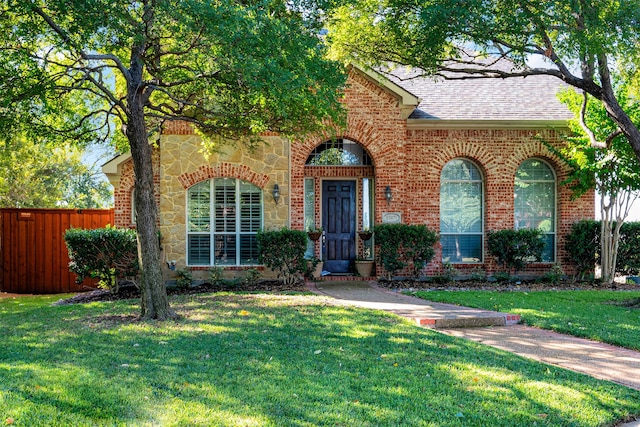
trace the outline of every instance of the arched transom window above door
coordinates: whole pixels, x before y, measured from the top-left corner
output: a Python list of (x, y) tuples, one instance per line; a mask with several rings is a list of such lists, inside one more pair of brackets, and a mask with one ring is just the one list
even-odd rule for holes
[(306, 162), (307, 165), (316, 166), (371, 166), (372, 162), (371, 158), (362, 145), (354, 141), (340, 138), (324, 142), (316, 147), (310, 154)]

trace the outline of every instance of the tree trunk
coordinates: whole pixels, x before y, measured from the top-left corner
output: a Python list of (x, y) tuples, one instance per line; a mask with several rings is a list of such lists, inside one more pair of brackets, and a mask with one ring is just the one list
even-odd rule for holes
[[(140, 121), (130, 116), (127, 128), (127, 136), (129, 140), (134, 167), (135, 179), (135, 195), (136, 221), (140, 262), (141, 318), (163, 320), (176, 317), (176, 313), (169, 306), (163, 275), (161, 269), (160, 248), (158, 230), (158, 210), (154, 194), (154, 178), (152, 163), (152, 149), (148, 142), (143, 117)], [(142, 122), (142, 129), (138, 122)]]
[(613, 284), (615, 277), (620, 237), (620, 231), (623, 223), (629, 211), (621, 212), (620, 201), (622, 197), (630, 197), (626, 192), (609, 192), (607, 200), (607, 191), (601, 190), (601, 254), (602, 282), (609, 285)]
[(600, 261), (601, 267), (601, 282), (609, 285), (613, 283), (615, 276), (615, 265), (612, 264), (614, 254), (612, 246), (613, 240), (611, 210), (613, 204), (612, 200), (613, 196), (610, 197), (608, 206), (604, 195), (602, 195), (601, 204), (601, 213), (602, 217), (601, 222), (601, 257)]
[(135, 176), (135, 197), (136, 219), (140, 265), (141, 318), (163, 320), (178, 317), (170, 307), (161, 268), (160, 247), (158, 229), (158, 207), (155, 200), (152, 149), (148, 141), (144, 112), (146, 96), (142, 88), (142, 63), (134, 47), (127, 90), (127, 102), (128, 106), (126, 135), (129, 141)]

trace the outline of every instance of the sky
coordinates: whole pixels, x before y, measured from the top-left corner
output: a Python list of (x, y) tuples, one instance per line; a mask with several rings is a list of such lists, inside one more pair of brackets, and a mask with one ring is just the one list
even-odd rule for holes
[[(624, 222), (640, 221), (640, 200), (636, 200), (632, 207), (631, 211), (629, 215)], [(600, 210), (600, 198), (599, 194), (596, 194), (595, 209), (596, 219), (601, 219)]]

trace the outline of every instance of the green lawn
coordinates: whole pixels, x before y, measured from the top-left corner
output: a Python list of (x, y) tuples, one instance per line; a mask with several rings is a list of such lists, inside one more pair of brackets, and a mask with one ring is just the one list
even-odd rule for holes
[(50, 306), (55, 298), (33, 297), (0, 300), (0, 423), (26, 426), (466, 426), (610, 426), (640, 412), (640, 392), (528, 360), (489, 347), (419, 328), (394, 316), (375, 311), (331, 306), (322, 297), (215, 294), (172, 297), (172, 305), (184, 316), (181, 320), (161, 323), (132, 321), (138, 311), (135, 301), (67, 306)]
[(620, 302), (640, 297), (640, 292), (595, 290), (597, 291), (545, 291), (523, 292), (471, 291), (421, 291), (416, 293), (418, 297), (437, 302), (444, 302), (473, 307), (519, 314), (526, 324), (563, 333), (608, 343), (640, 351), (640, 310), (622, 306)]

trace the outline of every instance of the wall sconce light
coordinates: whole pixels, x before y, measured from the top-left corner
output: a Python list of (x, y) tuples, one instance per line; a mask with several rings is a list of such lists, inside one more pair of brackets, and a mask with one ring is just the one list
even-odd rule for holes
[(393, 197), (391, 187), (388, 185), (385, 190), (385, 198), (388, 204), (389, 206)]
[(276, 183), (273, 188), (273, 192), (272, 192), (275, 204), (277, 205), (280, 198), (280, 194), (279, 185)]
[(167, 261), (168, 268), (173, 271), (176, 269), (176, 261), (174, 260), (170, 260), (172, 261)]

